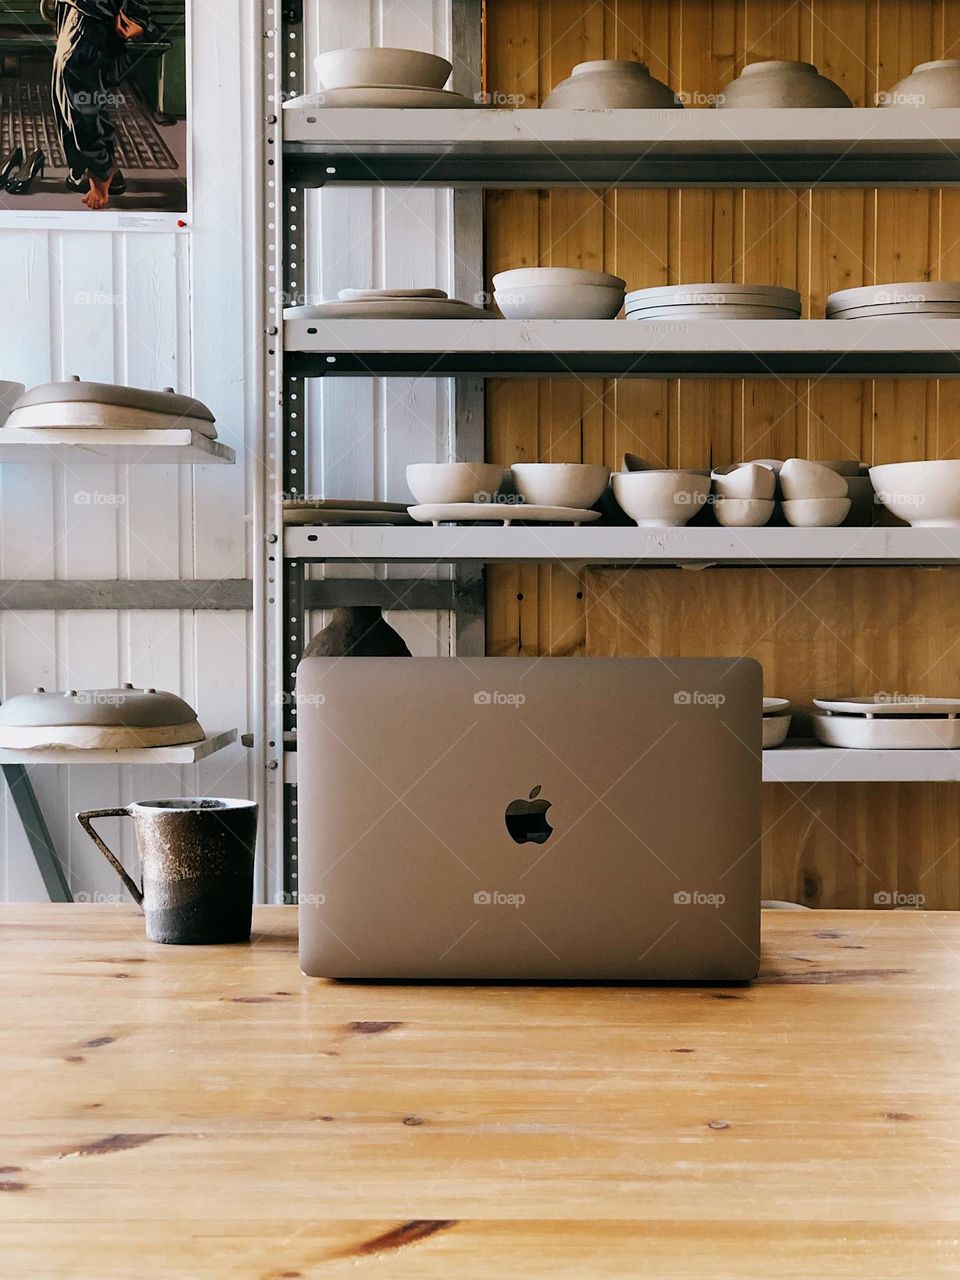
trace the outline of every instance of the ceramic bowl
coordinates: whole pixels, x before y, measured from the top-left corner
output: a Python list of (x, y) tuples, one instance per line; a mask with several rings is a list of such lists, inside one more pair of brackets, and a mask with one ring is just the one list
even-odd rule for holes
[(773, 499), (720, 497), (715, 500), (714, 507), (718, 523), (725, 527), (760, 527), (768, 523), (773, 514), (775, 504)]
[(658, 470), (650, 471), (616, 473), (612, 478), (614, 494), (621, 509), (641, 527), (675, 527), (684, 525), (699, 511), (707, 500), (710, 489), (709, 475), (698, 475), (690, 471)]
[(899, 106), (937, 108), (960, 107), (960, 59), (945, 59), (918, 64), (909, 75), (898, 82), (887, 92), (879, 95), (877, 105), (883, 107)]
[(495, 464), (455, 462), (409, 464), (406, 470), (407, 484), (417, 503), (422, 504), (481, 502), (490, 500), (499, 490), (503, 477), (503, 468)]
[(366, 86), (402, 86), (443, 89), (452, 71), (452, 64), (444, 58), (423, 51), (398, 48), (379, 47), (373, 48), (342, 49), (329, 51), (315, 58), (314, 65), (321, 84), (326, 89), (352, 88)]
[(614, 319), (622, 308), (623, 294), (622, 290), (596, 285), (545, 284), (516, 286), (495, 291), (493, 299), (506, 319)]
[(749, 463), (716, 470), (712, 473), (715, 491), (722, 498), (747, 500), (752, 499), (772, 501), (775, 495), (777, 477), (771, 468), (760, 464)]
[(545, 285), (592, 285), (625, 290), (626, 284), (623, 279), (610, 273), (576, 268), (552, 267), (528, 267), (508, 270), (494, 275), (492, 281), (495, 289), (511, 289), (524, 286)]
[(847, 498), (848, 493), (847, 479), (830, 468), (817, 463), (797, 458), (792, 458), (785, 461), (779, 476), (780, 485), (783, 496), (787, 501), (814, 499)]
[(610, 473), (609, 468), (600, 465), (569, 463), (518, 463), (512, 465), (511, 472), (515, 488), (526, 504), (589, 509), (597, 502), (606, 489)]
[(771, 60), (749, 64), (734, 81), (725, 87), (717, 102), (717, 108), (831, 108), (852, 106), (850, 99), (838, 85), (818, 73), (816, 67), (806, 62)]
[(669, 87), (651, 76), (646, 64), (629, 60), (594, 60), (576, 64), (570, 77), (557, 84), (540, 105), (546, 109), (682, 109), (682, 104)]
[(895, 515), (916, 527), (960, 527), (960, 460), (939, 460), (880, 465), (870, 468), (869, 475), (880, 502)]
[(777, 715), (764, 715), (762, 731), (762, 746), (764, 750), (775, 748), (784, 742), (788, 733), (792, 718), (791, 714), (781, 714)]
[(781, 504), (783, 513), (788, 524), (795, 527), (835, 527), (842, 523), (850, 511), (851, 503), (849, 498), (831, 497), (827, 498), (811, 498), (785, 501)]

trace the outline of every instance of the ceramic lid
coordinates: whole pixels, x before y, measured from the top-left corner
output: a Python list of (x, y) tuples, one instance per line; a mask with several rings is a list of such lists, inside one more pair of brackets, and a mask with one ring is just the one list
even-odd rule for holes
[(18, 398), (13, 409), (55, 403), (89, 402), (215, 422), (215, 418), (207, 406), (195, 398), (176, 393), (171, 387), (156, 391), (118, 385), (81, 381), (76, 375), (67, 381), (44, 384), (32, 388)]
[(33, 693), (13, 696), (0, 707), (0, 726), (35, 727), (62, 726), (117, 726), (143, 728), (163, 727), (194, 723), (198, 717), (190, 705), (172, 693), (151, 688), (137, 689), (130, 683), (119, 688), (87, 690), (49, 691), (37, 687)]

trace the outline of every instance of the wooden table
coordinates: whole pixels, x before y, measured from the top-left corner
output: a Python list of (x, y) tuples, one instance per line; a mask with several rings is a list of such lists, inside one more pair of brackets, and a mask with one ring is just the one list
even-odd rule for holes
[(960, 915), (943, 913), (767, 912), (763, 977), (752, 987), (706, 988), (336, 985), (300, 976), (295, 953), (294, 909), (259, 909), (253, 946), (200, 949), (148, 945), (139, 916), (128, 907), (47, 905), (0, 907), (0, 1274), (22, 1280), (40, 1277), (296, 1280), (332, 1276), (510, 1280), (514, 1277), (603, 1277), (922, 1280), (960, 1275)]

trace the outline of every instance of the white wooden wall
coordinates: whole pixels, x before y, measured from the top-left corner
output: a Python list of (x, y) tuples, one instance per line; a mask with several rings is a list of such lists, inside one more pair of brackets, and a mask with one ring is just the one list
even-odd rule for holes
[[(307, 383), (307, 483), (311, 494), (332, 497), (349, 495), (385, 500), (410, 501), (404, 474), (407, 463), (451, 457), (455, 443), (450, 380), (337, 378)], [(454, 295), (453, 198), (447, 190), (332, 188), (307, 194), (305, 288), (312, 299), (332, 299), (343, 287), (439, 287)], [(305, 91), (318, 89), (312, 59), (323, 50), (367, 44), (416, 48), (451, 56), (451, 0), (330, 0), (320, 5), (308, 3), (304, 35)], [(451, 618), (447, 613), (395, 610), (385, 614), (416, 655), (448, 655), (451, 647)], [(448, 569), (394, 566), (380, 577), (448, 576)], [(325, 576), (361, 576), (354, 566), (330, 566)], [(323, 624), (322, 613), (311, 618), (313, 629)]]
[[(258, 358), (249, 299), (258, 286), (251, 236), (256, 193), (250, 180), (258, 125), (255, 99), (261, 24), (256, 5), (195, 4), (192, 10), (194, 197), (190, 233), (0, 230), (0, 377), (32, 385), (76, 373), (85, 378), (159, 388), (166, 385), (195, 394), (214, 409), (221, 439), (252, 459), (261, 425), (257, 405), (244, 389)], [(241, 460), (236, 467), (1, 466), (0, 471), (0, 575), (4, 578), (235, 578), (249, 576), (249, 522), (252, 464)], [(42, 686), (50, 688), (108, 686), (125, 679), (178, 691), (197, 708), (204, 727), (248, 729), (251, 616), (241, 613), (0, 612), (0, 697)], [(197, 793), (242, 796), (253, 794), (249, 754), (238, 744), (192, 768), (35, 767), (30, 773), (75, 894), (117, 894), (120, 888), (111, 870), (74, 821), (74, 811), (156, 796)], [(5, 795), (0, 796), (0, 898), (26, 900), (46, 897), (19, 823)], [(131, 831), (122, 838), (129, 865), (134, 865)], [(113, 820), (102, 828), (110, 836), (131, 824)], [(114, 496), (84, 503), (86, 493)]]

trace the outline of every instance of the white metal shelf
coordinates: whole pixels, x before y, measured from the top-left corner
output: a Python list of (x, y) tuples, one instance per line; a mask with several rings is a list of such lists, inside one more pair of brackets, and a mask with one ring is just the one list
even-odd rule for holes
[(813, 186), (942, 185), (960, 181), (960, 109), (873, 108), (845, 109), (604, 110), (323, 108), (320, 95), (308, 95), (283, 104), (284, 179), (303, 186), (324, 184), (537, 187), (553, 185), (624, 186)]
[(79, 748), (51, 747), (46, 749), (26, 750), (0, 749), (0, 764), (47, 765), (93, 765), (100, 764), (125, 765), (148, 764), (185, 765), (194, 764), (232, 744), (237, 738), (237, 730), (231, 729), (210, 733), (202, 742), (164, 747), (111, 749), (105, 748)]
[(941, 565), (960, 563), (960, 529), (918, 529), (899, 527), (794, 529), (787, 527), (732, 529), (711, 526), (653, 529), (630, 526), (512, 526), (421, 526), (295, 526), (284, 530), (284, 557), (303, 560), (420, 563), (469, 562), (482, 564), (525, 561), (573, 564), (752, 565), (866, 564)]
[(573, 320), (490, 320), (290, 319), (283, 322), (287, 370), (307, 376), (422, 375), (431, 376), (480, 375), (695, 376), (757, 376), (950, 377), (960, 375), (960, 319), (928, 319), (912, 316), (870, 321), (808, 320), (723, 320), (710, 318), (682, 321)]
[(48, 463), (89, 464), (114, 463), (127, 465), (160, 464), (232, 464), (237, 459), (234, 449), (191, 429), (111, 429), (89, 428), (61, 430), (0, 427), (0, 463)]

